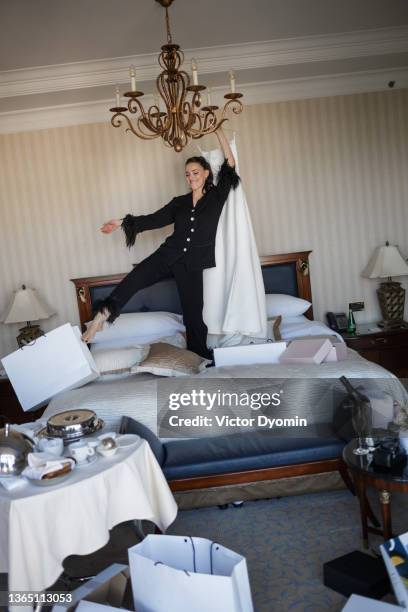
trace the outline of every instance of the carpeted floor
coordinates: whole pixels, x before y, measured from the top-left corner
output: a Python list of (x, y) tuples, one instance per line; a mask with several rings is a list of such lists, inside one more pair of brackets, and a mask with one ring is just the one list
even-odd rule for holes
[[(322, 580), (322, 566), (324, 562), (360, 548), (361, 541), (358, 502), (347, 490), (247, 502), (240, 508), (230, 506), (226, 511), (215, 507), (182, 511), (167, 533), (206, 537), (222, 544), (246, 556), (255, 610), (259, 612), (320, 612), (341, 610), (346, 600), (343, 596), (325, 587)], [(138, 541), (130, 523), (114, 528), (110, 543), (101, 550), (87, 557), (72, 556), (66, 560), (66, 570), (72, 575), (88, 575), (96, 572), (113, 562), (127, 562), (126, 549)], [(408, 530), (407, 497), (393, 496), (393, 528), (398, 533)], [(376, 551), (382, 539), (370, 535), (370, 545)], [(374, 512), (379, 516), (377, 500), (371, 495)]]
[[(284, 612), (288, 611), (317, 612), (341, 610), (346, 600), (343, 596), (325, 587), (322, 580), (322, 567), (323, 563), (359, 548), (361, 544), (358, 502), (347, 490), (244, 503), (242, 508), (230, 508), (224, 511), (214, 508), (209, 508), (182, 512), (168, 533), (198, 535), (215, 540), (246, 556), (255, 608), (257, 612)], [(400, 508), (395, 508), (394, 528), (408, 529), (408, 516), (404, 516)], [(382, 541), (378, 538), (371, 538), (370, 543), (374, 548)]]

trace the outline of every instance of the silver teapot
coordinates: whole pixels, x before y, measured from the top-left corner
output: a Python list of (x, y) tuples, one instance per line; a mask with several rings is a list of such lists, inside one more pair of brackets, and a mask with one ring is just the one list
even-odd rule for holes
[(33, 450), (33, 444), (30, 439), (20, 432), (15, 431), (10, 428), (10, 424), (7, 423), (3, 429), (0, 429), (0, 477), (9, 476), (15, 476), (20, 474), (27, 465), (27, 454)]

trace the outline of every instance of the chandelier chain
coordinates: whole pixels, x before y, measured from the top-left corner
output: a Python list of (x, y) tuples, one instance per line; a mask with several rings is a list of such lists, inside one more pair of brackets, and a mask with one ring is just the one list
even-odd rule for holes
[(172, 44), (172, 39), (170, 27), (170, 21), (169, 16), (168, 9), (167, 6), (165, 10), (166, 12), (166, 22), (167, 38), (167, 42), (168, 44)]

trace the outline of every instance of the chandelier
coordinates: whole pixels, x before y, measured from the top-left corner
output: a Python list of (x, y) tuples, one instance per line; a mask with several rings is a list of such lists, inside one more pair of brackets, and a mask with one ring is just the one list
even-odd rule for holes
[(162, 71), (156, 79), (157, 92), (154, 96), (154, 104), (146, 110), (140, 100), (144, 94), (136, 89), (136, 71), (133, 65), (129, 69), (131, 89), (123, 95), (128, 101), (127, 106), (121, 106), (120, 90), (116, 88), (115, 106), (109, 110), (113, 113), (111, 122), (114, 127), (120, 127), (123, 123), (127, 124), (126, 131), (146, 140), (161, 137), (166, 145), (180, 152), (191, 138), (198, 139), (217, 130), (227, 119), (226, 115), (229, 110), (236, 114), (241, 113), (243, 107), (240, 99), (243, 94), (236, 92), (234, 72), (230, 71), (230, 92), (223, 96), (227, 100), (217, 119), (218, 106), (212, 105), (210, 90), (207, 90), (207, 103), (203, 107), (203, 93), (207, 88), (198, 82), (198, 74), (196, 62), (192, 59), (192, 85), (189, 74), (181, 68), (185, 57), (179, 45), (173, 43), (170, 28), (168, 8), (174, 0), (156, 0), (166, 11), (167, 44), (162, 46), (158, 61)]

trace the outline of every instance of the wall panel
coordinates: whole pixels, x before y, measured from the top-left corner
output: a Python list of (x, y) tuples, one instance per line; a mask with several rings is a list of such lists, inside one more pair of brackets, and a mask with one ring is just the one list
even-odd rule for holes
[[(346, 310), (349, 300), (366, 300), (366, 311), (358, 316), (360, 320), (375, 320), (379, 315), (375, 290), (378, 283), (361, 278), (360, 273), (375, 247), (386, 240), (399, 245), (403, 255), (408, 256), (408, 117), (408, 90), (393, 91), (249, 106), (236, 122), (241, 174), (244, 181), (260, 254), (312, 249), (312, 285), (316, 317), (322, 318), (327, 310)], [(92, 124), (0, 136), (0, 312), (4, 311), (12, 292), (23, 283), (36, 287), (58, 313), (42, 325), (45, 331), (66, 321), (77, 322), (74, 291), (69, 279), (77, 276), (128, 271), (131, 265), (156, 249), (169, 230), (158, 230), (141, 235), (131, 253), (125, 249), (121, 232), (106, 237), (97, 231), (101, 223), (111, 217), (120, 217), (128, 212), (147, 213), (166, 203), (173, 195), (184, 191), (183, 159), (196, 152), (193, 146), (179, 157), (156, 141), (146, 143), (104, 124)], [(0, 324), (0, 357), (14, 349), (18, 326)], [(207, 139), (203, 145), (211, 147), (215, 139)]]

